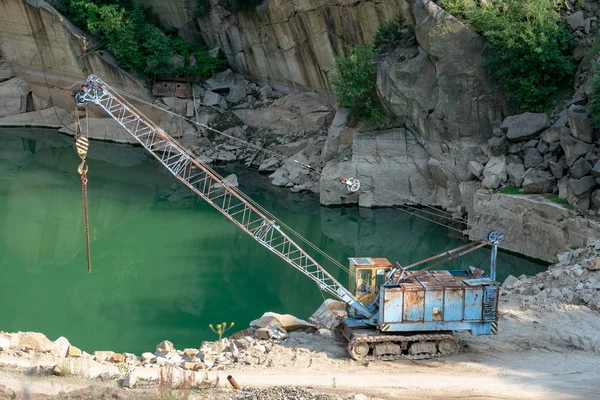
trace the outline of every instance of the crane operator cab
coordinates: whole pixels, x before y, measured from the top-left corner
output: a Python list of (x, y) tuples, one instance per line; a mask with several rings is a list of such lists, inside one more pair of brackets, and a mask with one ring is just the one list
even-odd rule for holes
[(386, 280), (389, 273), (392, 269), (392, 264), (385, 258), (349, 258), (350, 262), (350, 272), (351, 272), (349, 285), (350, 289), (361, 303), (366, 306), (370, 305), (376, 297), (380, 287)]

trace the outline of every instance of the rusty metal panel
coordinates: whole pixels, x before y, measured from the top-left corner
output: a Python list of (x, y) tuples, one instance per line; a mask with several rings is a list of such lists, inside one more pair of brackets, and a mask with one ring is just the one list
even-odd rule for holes
[(457, 288), (446, 288), (444, 292), (444, 321), (461, 321), (463, 318), (464, 290), (459, 287)]
[(384, 288), (382, 314), (382, 323), (396, 323), (402, 321), (403, 313), (403, 306), (404, 293), (401, 288)]
[(426, 322), (433, 321), (443, 321), (444, 310), (443, 308), (444, 296), (444, 292), (443, 287), (439, 286), (428, 286), (425, 295), (425, 304), (424, 319)]
[(190, 86), (189, 80), (182, 78), (155, 78), (153, 85), (152, 92), (153, 96), (166, 97), (170, 97), (187, 98), (189, 94), (189, 90)]
[(467, 287), (465, 288), (464, 315), (464, 320), (481, 320), (483, 316), (483, 290), (480, 286), (479, 288), (475, 287)]
[(403, 315), (403, 321), (414, 322), (423, 321), (424, 317), (424, 313), (425, 303), (424, 305), (425, 292), (424, 288), (419, 289), (413, 289), (405, 290), (404, 294)]

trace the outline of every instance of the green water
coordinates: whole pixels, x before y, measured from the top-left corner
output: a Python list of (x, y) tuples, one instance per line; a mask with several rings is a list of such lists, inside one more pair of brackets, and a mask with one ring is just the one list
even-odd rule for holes
[[(198, 347), (202, 340), (213, 340), (216, 336), (207, 328), (209, 323), (233, 320), (240, 329), (266, 311), (289, 313), (306, 318), (319, 306), (323, 299), (315, 284), (251, 239), (210, 206), (190, 198), (170, 202), (164, 197), (179, 185), (140, 148), (92, 142), (89, 155), (89, 194), (92, 259), (92, 274), (87, 273), (79, 177), (76, 170), (79, 161), (72, 146), (72, 139), (51, 132), (24, 130), (0, 130), (0, 331), (42, 331), (52, 340), (62, 335), (87, 352), (107, 349), (138, 353), (151, 350), (163, 339), (172, 340), (177, 348)], [(237, 171), (243, 189), (262, 205), (343, 264), (352, 256), (384, 257), (405, 265), (463, 244), (441, 227), (394, 209), (322, 208), (314, 196), (295, 194), (273, 188), (266, 179), (251, 172)], [(508, 275), (533, 274), (545, 267), (507, 254), (501, 254), (498, 263), (500, 280)], [(487, 266), (490, 250), (481, 249), (446, 266), (450, 268), (468, 265)], [(330, 269), (334, 276), (346, 283), (347, 277), (338, 269)]]

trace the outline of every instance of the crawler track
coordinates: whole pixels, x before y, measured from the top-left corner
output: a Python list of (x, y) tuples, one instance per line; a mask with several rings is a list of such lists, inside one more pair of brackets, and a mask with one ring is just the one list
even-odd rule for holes
[(454, 337), (450, 334), (428, 334), (406, 335), (356, 335), (348, 342), (348, 351), (351, 357), (358, 361), (370, 361), (377, 360), (388, 361), (402, 359), (416, 360), (434, 358), (457, 354), (459, 347), (458, 343)]

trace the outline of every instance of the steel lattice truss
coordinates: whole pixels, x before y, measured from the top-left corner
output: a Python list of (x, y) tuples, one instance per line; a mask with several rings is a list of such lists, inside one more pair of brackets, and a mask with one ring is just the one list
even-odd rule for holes
[(101, 107), (111, 116), (180, 181), (210, 204), (254, 239), (317, 283), (321, 289), (343, 301), (364, 316), (371, 317), (369, 310), (358, 301), (353, 294), (344, 287), (276, 225), (274, 221), (270, 220), (247, 201), (244, 197), (231, 187), (227, 181), (195, 159), (192, 153), (183, 147), (161, 129), (128, 105), (126, 101), (115, 94), (96, 76), (90, 76), (84, 88), (88, 90), (76, 93), (76, 103), (81, 106), (91, 102)]

